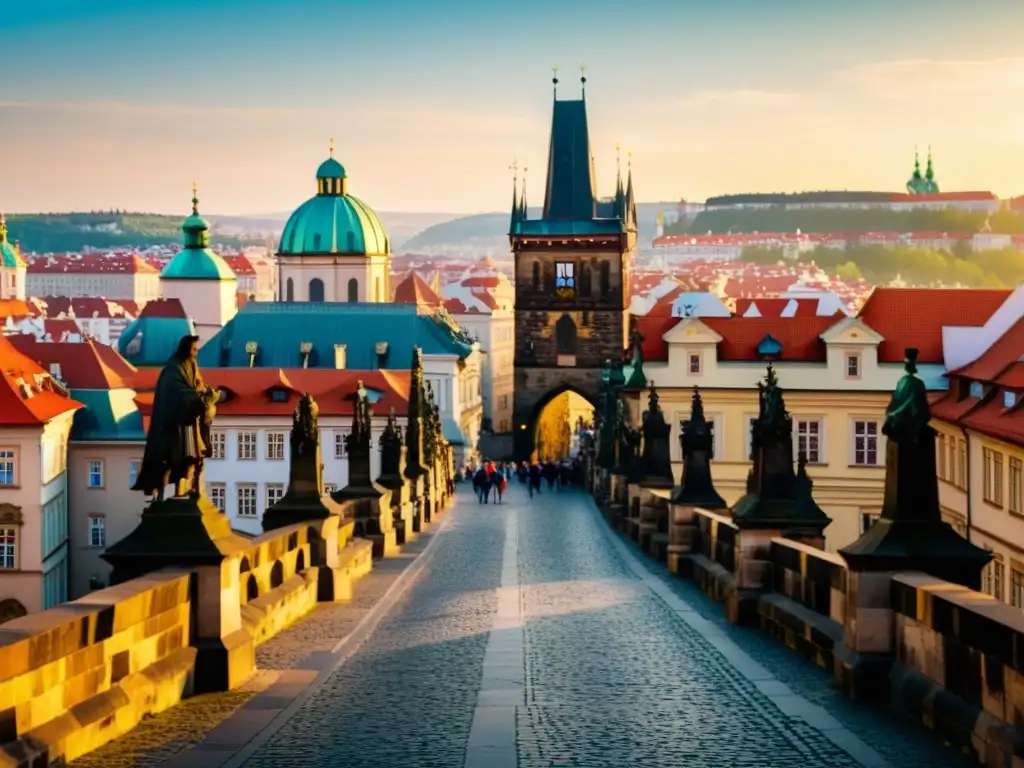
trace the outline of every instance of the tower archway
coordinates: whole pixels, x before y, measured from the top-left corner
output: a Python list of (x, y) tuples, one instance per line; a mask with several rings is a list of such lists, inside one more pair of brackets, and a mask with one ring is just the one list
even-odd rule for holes
[(593, 427), (594, 405), (590, 398), (573, 387), (566, 385), (553, 389), (537, 401), (530, 424), (520, 424), (519, 444), (521, 457), (544, 461), (556, 461), (574, 456), (579, 452), (579, 431)]

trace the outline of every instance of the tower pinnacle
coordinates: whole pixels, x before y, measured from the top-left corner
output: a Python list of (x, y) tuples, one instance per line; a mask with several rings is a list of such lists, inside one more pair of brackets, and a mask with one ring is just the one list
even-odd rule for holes
[(198, 215), (198, 192), (197, 183), (193, 180), (192, 187), (192, 211), (193, 215)]
[(334, 158), (335, 142), (333, 137), (329, 139), (329, 157)]

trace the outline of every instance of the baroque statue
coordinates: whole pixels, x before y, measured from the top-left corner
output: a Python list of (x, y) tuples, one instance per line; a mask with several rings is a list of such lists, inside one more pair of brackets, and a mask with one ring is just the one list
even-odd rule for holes
[(198, 336), (184, 336), (179, 342), (177, 349), (159, 375), (155, 390), (151, 417), (140, 472), (132, 490), (143, 491), (156, 500), (162, 500), (166, 485), (175, 485), (175, 497), (201, 495), (201, 478), (204, 460), (211, 455), (210, 430), (221, 391), (205, 386), (197, 362)]
[(319, 440), (318, 425), (318, 406), (308, 392), (302, 395), (293, 413), (293, 423), (290, 435), (290, 445), (293, 457), (315, 452)]

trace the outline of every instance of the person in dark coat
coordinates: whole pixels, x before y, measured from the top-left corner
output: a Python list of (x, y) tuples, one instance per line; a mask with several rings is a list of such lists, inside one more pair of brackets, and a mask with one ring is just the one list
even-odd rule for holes
[(203, 460), (211, 455), (210, 429), (220, 392), (206, 388), (197, 365), (198, 336), (185, 336), (180, 340), (176, 351), (160, 373), (155, 389), (151, 417), (140, 471), (132, 490), (141, 491), (161, 501), (166, 485), (175, 485), (175, 496), (199, 495)]
[(535, 492), (539, 495), (541, 492), (541, 484), (542, 470), (539, 463), (536, 463), (530, 466), (528, 474), (528, 486), (530, 497), (532, 498)]
[(478, 497), (478, 503), (485, 504), (489, 502), (489, 498), (491, 486), (491, 478), (485, 467), (481, 467), (476, 473), (474, 477), (474, 488), (476, 489)]

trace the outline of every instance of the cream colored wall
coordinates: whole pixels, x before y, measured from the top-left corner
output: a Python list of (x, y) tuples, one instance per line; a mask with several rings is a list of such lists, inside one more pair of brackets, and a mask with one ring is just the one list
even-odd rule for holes
[(936, 458), (940, 509), (944, 520), (954, 526), (961, 534), (965, 534), (968, 516), (967, 487), (967, 478), (960, 476), (960, 458), (961, 443), (966, 450), (966, 435), (957, 427), (933, 418), (931, 424), (936, 431)]
[[(71, 562), (69, 594), (71, 599), (76, 599), (88, 593), (90, 576), (97, 575), (107, 584), (111, 568), (101, 557), (104, 547), (91, 547), (90, 518), (95, 515), (103, 515), (106, 527), (106, 542), (108, 546), (120, 540), (134, 529), (138, 522), (145, 502), (144, 494), (129, 490), (132, 484), (131, 463), (135, 461), (140, 463), (144, 447), (141, 442), (135, 443), (72, 442), (69, 446), (68, 475), (70, 551)], [(88, 484), (89, 461), (103, 460), (104, 483), (102, 488), (90, 488)]]
[[(861, 514), (879, 514), (883, 500), (885, 440), (880, 431), (890, 393), (856, 392), (812, 392), (787, 390), (783, 385), (785, 404), (794, 421), (804, 418), (821, 419), (823, 432), (821, 463), (808, 465), (808, 472), (814, 483), (814, 498), (833, 521), (825, 531), (827, 550), (834, 551), (855, 541), (861, 533)], [(715, 424), (715, 455), (713, 473), (716, 488), (731, 506), (744, 494), (751, 463), (747, 458), (749, 449), (748, 419), (758, 415), (757, 389), (721, 389), (701, 388), (706, 416)], [(659, 387), (660, 404), (671, 426), (671, 453), (676, 481), (681, 477), (680, 419), (689, 419), (693, 389)], [(877, 453), (878, 464), (874, 466), (853, 465), (853, 423), (856, 419), (877, 421), (879, 430)], [(631, 402), (634, 423), (639, 423), (640, 413), (647, 408), (647, 393)]]
[(237, 312), (237, 280), (182, 280), (166, 279), (161, 281), (161, 287), (164, 298), (179, 300), (187, 315), (193, 319), (201, 345), (213, 337)]
[(289, 256), (279, 257), (281, 276), (280, 294), (285, 297), (288, 277), (294, 280), (294, 301), (309, 301), (309, 282), (317, 277), (324, 282), (324, 301), (329, 302), (348, 302), (348, 282), (355, 278), (359, 287), (358, 302), (388, 302), (390, 298), (390, 257), (386, 255), (360, 256)]

